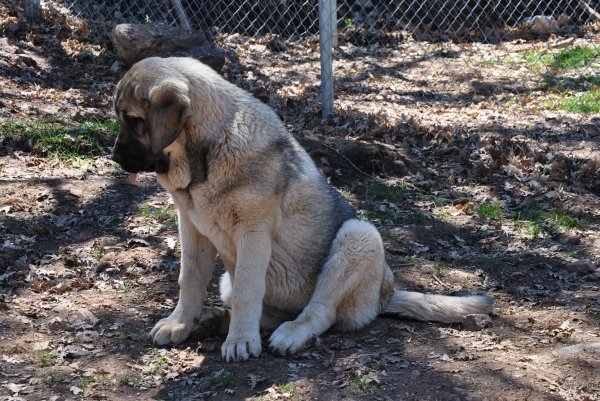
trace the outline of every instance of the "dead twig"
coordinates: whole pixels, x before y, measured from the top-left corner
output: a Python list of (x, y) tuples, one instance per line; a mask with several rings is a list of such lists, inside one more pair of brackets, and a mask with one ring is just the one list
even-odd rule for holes
[(600, 13), (599, 13), (591, 7), (591, 5), (583, 1), (580, 1), (579, 6), (584, 10), (587, 12), (597, 20), (600, 21)]
[(331, 150), (342, 157), (353, 167), (359, 172), (364, 175), (365, 175), (370, 178), (376, 178), (366, 173), (361, 170), (354, 164), (344, 155), (338, 150), (322, 142), (318, 142), (322, 145)]
[(332, 351), (331, 357), (330, 360), (325, 362), (324, 364), (326, 368), (333, 366), (335, 354), (335, 351)]
[(441, 285), (446, 289), (451, 289), (451, 287), (444, 283), (437, 277), (435, 273), (433, 273), (433, 278)]

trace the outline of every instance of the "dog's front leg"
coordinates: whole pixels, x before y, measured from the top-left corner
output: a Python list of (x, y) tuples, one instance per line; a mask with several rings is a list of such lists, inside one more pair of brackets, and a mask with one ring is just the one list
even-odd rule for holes
[(222, 347), (222, 356), (227, 362), (247, 360), (251, 356), (258, 357), (262, 350), (259, 329), (263, 300), (266, 289), (266, 273), (271, 257), (271, 240), (268, 229), (262, 230), (255, 230), (242, 233), (237, 240), (237, 257), (235, 271), (233, 278), (233, 289), (231, 299), (231, 320), (228, 337)]
[(207, 286), (211, 279), (215, 265), (216, 249), (209, 240), (198, 232), (186, 213), (179, 210), (179, 229), (181, 244), (181, 262), (179, 278), (180, 294), (177, 306), (169, 317), (160, 320), (150, 332), (150, 336), (153, 342), (158, 345), (165, 345), (171, 343), (177, 344), (187, 340), (194, 326), (195, 322), (202, 315), (202, 306), (207, 294)]

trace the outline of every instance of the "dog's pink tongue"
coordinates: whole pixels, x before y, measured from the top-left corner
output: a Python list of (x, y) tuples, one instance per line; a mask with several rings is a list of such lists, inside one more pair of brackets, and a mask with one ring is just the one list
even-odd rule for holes
[(135, 183), (137, 179), (138, 173), (130, 173), (129, 178), (130, 183), (134, 184)]

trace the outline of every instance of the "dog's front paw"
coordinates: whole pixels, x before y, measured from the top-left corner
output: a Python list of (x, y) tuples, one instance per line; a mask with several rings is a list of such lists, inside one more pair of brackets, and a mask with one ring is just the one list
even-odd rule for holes
[(234, 333), (230, 333), (222, 347), (222, 356), (225, 361), (230, 362), (246, 361), (250, 356), (259, 357), (262, 350), (260, 335), (257, 330), (254, 334), (246, 333), (242, 335), (235, 335)]
[(160, 320), (153, 328), (149, 335), (152, 342), (157, 345), (161, 346), (169, 344), (178, 344), (186, 340), (189, 336), (193, 327), (193, 321), (189, 322), (183, 321), (171, 315), (171, 316)]
[(269, 340), (269, 344), (271, 349), (274, 354), (282, 356), (294, 354), (301, 350), (305, 345), (313, 336), (313, 334), (305, 324), (298, 324), (293, 321), (282, 323), (272, 334)]

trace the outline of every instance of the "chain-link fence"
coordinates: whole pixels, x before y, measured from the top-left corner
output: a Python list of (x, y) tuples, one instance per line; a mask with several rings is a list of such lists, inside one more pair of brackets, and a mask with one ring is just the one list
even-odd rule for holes
[[(301, 65), (294, 52), (307, 51), (305, 70), (296, 70), (308, 76), (323, 68), (322, 89), (332, 88), (332, 93), (321, 103), (327, 113), (334, 98), (334, 110), (347, 113), (363, 113), (390, 125), (404, 124), (408, 117), (418, 119), (423, 126), (462, 127), (497, 127), (515, 133), (543, 132), (549, 119), (574, 113), (577, 129), (598, 132), (595, 116), (600, 110), (600, 61), (599, 32), (600, 11), (596, 0), (501, 0), (494, 2), (478, 0), (405, 0), (391, 1), (369, 0), (343, 0), (335, 5), (335, 22), (319, 21), (319, 9), (323, 15), (332, 15), (331, 2), (327, 0), (239, 0), (232, 1), (170, 0), (101, 1), (70, 0), (62, 3), (74, 13), (92, 24), (91, 29), (107, 40), (113, 24), (125, 22), (158, 22), (201, 30), (235, 49), (248, 41), (265, 42), (276, 37), (288, 44), (274, 51), (269, 45), (264, 50), (269, 53), (255, 56), (281, 62), (283, 68), (294, 69)], [(331, 32), (321, 36), (321, 62), (316, 64), (314, 47), (324, 26)], [(266, 72), (274, 83), (278, 73), (277, 69)], [(332, 66), (333, 80), (327, 81), (327, 66)], [(309, 101), (321, 106), (319, 96), (309, 96)], [(332, 53), (327, 53), (327, 44), (333, 45)], [(311, 82), (313, 89), (320, 90), (318, 83)]]
[[(337, 3), (338, 27), (359, 32), (376, 28), (381, 33), (409, 29), (415, 29), (430, 33), (428, 40), (450, 40), (477, 39), (487, 41), (497, 41), (503, 39), (502, 27), (512, 27), (530, 22), (537, 17), (548, 17), (537, 22), (540, 29), (547, 26), (552, 30), (568, 23), (580, 27), (600, 17), (592, 4), (577, 0), (545, 0), (540, 1), (520, 0), (508, 0), (497, 2), (477, 0), (450, 1), (446, 0), (404, 0), (389, 2), (374, 0), (343, 0)], [(109, 1), (68, 0), (63, 3), (79, 15), (92, 20), (99, 24), (111, 24), (123, 22), (158, 22), (207, 31), (227, 33), (237, 33), (249, 36), (254, 36), (272, 33), (291, 38), (298, 38), (318, 33), (318, 0), (239, 0), (222, 2), (190, 0), (165, 0)], [(368, 39), (357, 34), (356, 39), (368, 43)]]
[(70, 0), (63, 3), (78, 15), (94, 21), (96, 26), (104, 31), (115, 23), (132, 22), (130, 23), (157, 22), (200, 30), (211, 33), (237, 33), (251, 37), (272, 33), (291, 38), (299, 38), (309, 34), (317, 34), (319, 29), (318, 20), (317, 0), (295, 0), (290, 2), (279, 0), (241, 0), (216, 2), (212, 1), (160, 0), (118, 1), (111, 0), (106, 1)]
[[(337, 4), (336, 23), (339, 39), (332, 42), (339, 45), (335, 58), (371, 58), (390, 79), (396, 67), (384, 65), (386, 60), (399, 57), (404, 64), (417, 62), (411, 53), (425, 52), (418, 57), (423, 60), (441, 59), (428, 68), (443, 73), (456, 70), (454, 59), (460, 59), (462, 73), (472, 65), (481, 75), (485, 69), (497, 73), (498, 66), (521, 68), (516, 66), (524, 60), (539, 75), (538, 79), (526, 79), (524, 91), (532, 91), (541, 84), (551, 91), (571, 88), (584, 90), (597, 84), (597, 41), (594, 46), (594, 25), (600, 17), (596, 4), (578, 0), (547, 0), (543, 1), (511, 0), (488, 2), (477, 0), (450, 1), (444, 0), (404, 1), (344, 0)], [(319, 34), (319, 5), (317, 0), (242, 0), (223, 2), (188, 0), (141, 0), (131, 1), (107, 0), (103, 1), (71, 0), (64, 4), (76, 14), (95, 24), (92, 28), (104, 34), (108, 33), (114, 24), (124, 22), (159, 22), (201, 30), (214, 34), (238, 34), (254, 38), (276, 33), (287, 40), (297, 41)], [(472, 43), (488, 46), (489, 50), (482, 60), (467, 56), (476, 46)], [(587, 57), (568, 53), (571, 48), (589, 48)], [(509, 81), (523, 87), (524, 76), (505, 76)], [(411, 52), (394, 56), (409, 40), (412, 44)], [(560, 63), (556, 57), (581, 59), (573, 65)], [(519, 40), (526, 44), (513, 51), (502, 43), (514, 43)], [(554, 43), (557, 38), (574, 39), (562, 45)], [(460, 74), (454, 75), (454, 84), (459, 86)], [(487, 86), (491, 94), (500, 90), (496, 88)], [(580, 44), (587, 38), (590, 46)], [(566, 73), (570, 78), (558, 78)]]

